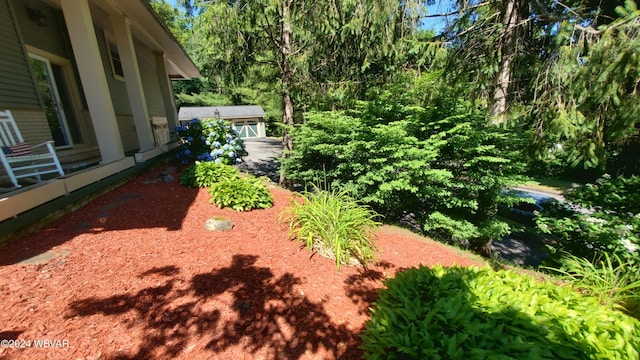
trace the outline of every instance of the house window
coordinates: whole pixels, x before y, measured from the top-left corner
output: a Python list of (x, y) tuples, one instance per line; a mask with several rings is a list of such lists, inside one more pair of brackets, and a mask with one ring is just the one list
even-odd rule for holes
[[(30, 67), (44, 108), (52, 138), (54, 140), (55, 146), (59, 148), (70, 147), (75, 143), (82, 142), (74, 104), (74, 97), (70, 82), (70, 68), (68, 60), (63, 59), (54, 56), (52, 60), (46, 57), (29, 52)], [(36, 51), (41, 54), (46, 54), (41, 51)]]
[(115, 78), (120, 80), (124, 80), (124, 74), (121, 61), (118, 50), (117, 46), (111, 41), (107, 41), (109, 56), (112, 72)]

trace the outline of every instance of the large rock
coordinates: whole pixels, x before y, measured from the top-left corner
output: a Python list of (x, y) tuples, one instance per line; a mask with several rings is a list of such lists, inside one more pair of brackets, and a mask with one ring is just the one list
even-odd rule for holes
[(206, 230), (215, 231), (220, 231), (231, 230), (234, 225), (232, 221), (223, 217), (219, 216), (214, 216), (206, 221), (204, 226)]

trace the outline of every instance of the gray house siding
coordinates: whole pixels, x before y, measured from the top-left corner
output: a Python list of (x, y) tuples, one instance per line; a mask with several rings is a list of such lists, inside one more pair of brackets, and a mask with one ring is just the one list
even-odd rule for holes
[(112, 70), (109, 56), (109, 52), (107, 48), (107, 39), (103, 30), (96, 27), (96, 33), (100, 52), (114, 109), (123, 146), (124, 152), (131, 152), (139, 148), (138, 140), (127, 91), (125, 81), (115, 77)]
[[(107, 47), (107, 43), (108, 39), (102, 29), (97, 28), (96, 32), (101, 55), (113, 104), (117, 119), (119, 129), (125, 152), (129, 152), (139, 149), (139, 144), (126, 87), (126, 83), (122, 80), (115, 77), (112, 70)], [(162, 102), (162, 96), (160, 92), (158, 79), (155, 68), (155, 64), (151, 64), (144, 60), (145, 57), (138, 55), (138, 63), (149, 116), (165, 116), (164, 106)], [(139, 54), (144, 51), (151, 52), (139, 44), (136, 44), (136, 51)]]
[(13, 108), (40, 109), (41, 105), (39, 100), (27, 62), (26, 55), (21, 44), (20, 37), (15, 24), (11, 16), (12, 12), (9, 4), (7, 0), (0, 0), (0, 33), (3, 39), (0, 42), (0, 69), (12, 69), (9, 71), (0, 71), (0, 109)]
[(139, 57), (139, 67), (143, 84), (143, 88), (145, 95), (149, 116), (166, 116), (163, 101), (162, 95), (160, 91), (160, 86), (156, 71), (156, 65), (147, 63), (147, 62)]
[(135, 151), (139, 149), (139, 144), (135, 127), (134, 120), (132, 115), (127, 115), (117, 114), (116, 117), (124, 150), (127, 154)]
[[(24, 43), (45, 51), (68, 59), (72, 57), (65, 40), (67, 32), (62, 17), (60, 10), (54, 9), (40, 1), (28, 0), (12, 1), (15, 16), (23, 38)], [(46, 26), (41, 26), (31, 19), (27, 11), (27, 7), (40, 12), (45, 17)]]
[(125, 82), (114, 77), (111, 66), (108, 49), (107, 48), (107, 42), (104, 31), (100, 28), (96, 28), (96, 32), (98, 44), (108, 85), (114, 108), (115, 113), (118, 115), (131, 115), (131, 109), (129, 101)]
[(45, 141), (51, 140), (51, 133), (49, 129), (45, 112), (38, 109), (29, 110), (23, 109), (14, 109), (11, 110), (13, 115), (26, 142), (33, 145), (41, 143)]

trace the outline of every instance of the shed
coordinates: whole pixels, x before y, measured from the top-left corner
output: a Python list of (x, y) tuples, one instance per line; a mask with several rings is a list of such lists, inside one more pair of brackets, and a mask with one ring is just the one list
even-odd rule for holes
[(234, 128), (241, 138), (259, 138), (266, 137), (265, 121), (266, 114), (261, 106), (257, 105), (242, 105), (238, 106), (224, 106), (202, 107), (181, 107), (178, 116), (180, 122), (196, 119), (202, 120), (209, 118), (218, 118), (230, 121), (234, 124)]

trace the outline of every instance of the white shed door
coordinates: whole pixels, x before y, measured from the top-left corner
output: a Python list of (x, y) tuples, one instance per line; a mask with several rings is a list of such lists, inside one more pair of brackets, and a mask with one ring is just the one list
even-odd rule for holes
[(235, 130), (241, 138), (254, 138), (259, 136), (258, 121), (254, 120), (238, 120), (234, 122)]

